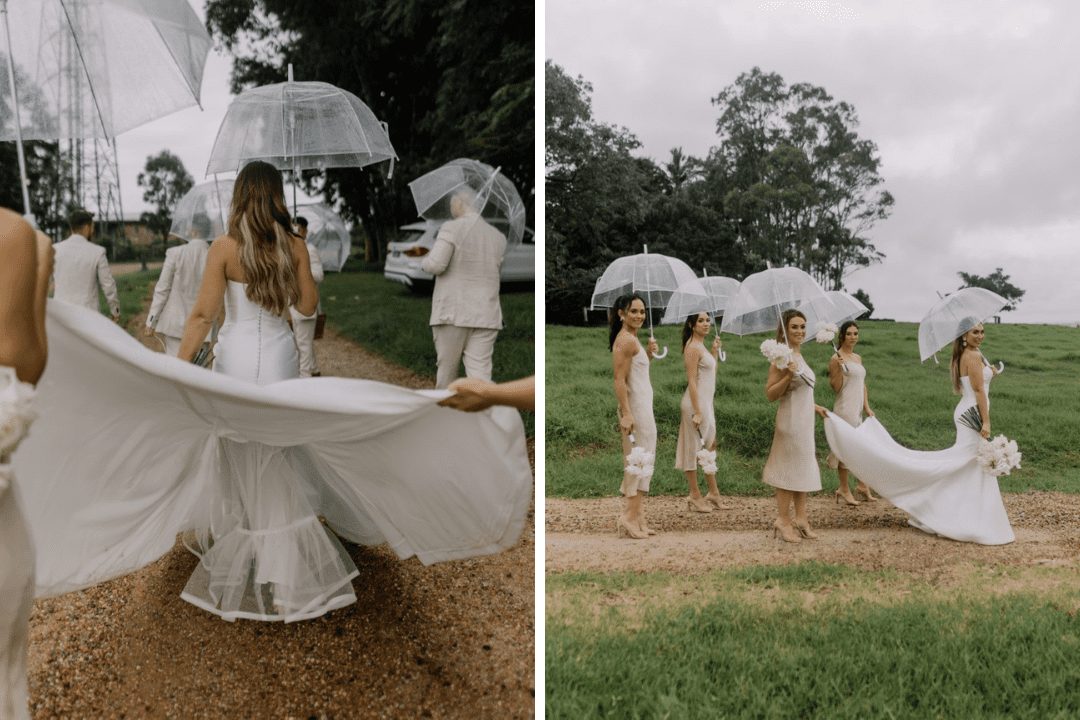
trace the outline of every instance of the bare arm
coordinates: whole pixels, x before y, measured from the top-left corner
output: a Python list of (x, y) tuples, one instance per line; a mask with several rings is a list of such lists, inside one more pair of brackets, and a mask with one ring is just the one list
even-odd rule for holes
[(792, 361), (785, 370), (779, 370), (774, 365), (770, 364), (765, 390), (766, 396), (769, 402), (774, 402), (780, 398), (786, 392), (798, 366), (796, 362)]
[(829, 383), (835, 393), (839, 393), (843, 386), (843, 379), (842, 361), (838, 354), (834, 353), (829, 363), (828, 370)]
[(634, 419), (629, 404), (628, 379), (632, 364), (632, 359), (636, 353), (635, 343), (619, 338), (616, 342), (613, 352), (614, 388), (619, 408), (619, 419), (621, 431), (628, 433), (632, 431)]
[(208, 252), (204, 274), (196, 302), (186, 323), (178, 357), (183, 360), (190, 362), (202, 344), (221, 308), (227, 284), (226, 265), (229, 254), (229, 239), (223, 236), (213, 242)]
[(691, 401), (693, 412), (693, 421), (695, 425), (700, 425), (702, 418), (697, 396), (697, 367), (702, 350), (696, 347), (690, 346), (684, 351), (684, 364), (687, 377), (689, 397)]
[(531, 376), (521, 379), (497, 384), (473, 378), (462, 378), (451, 383), (448, 389), (456, 394), (439, 402), (439, 405), (469, 412), (479, 411), (495, 405), (504, 405), (531, 412), (535, 407), (535, 376)]
[(980, 433), (984, 438), (989, 438), (991, 425), (989, 410), (989, 404), (983, 377), (981, 356), (974, 352), (966, 351), (961, 359), (961, 374), (968, 377), (976, 399), (976, 404), (982, 420), (982, 428)]
[(45, 331), (45, 307), (49, 276), (52, 271), (52, 245), (46, 236), (37, 233), (16, 213), (0, 208), (0, 364), (14, 368), (17, 376), (23, 382), (36, 383), (43, 373), (47, 357), (47, 347)]
[(307, 317), (314, 314), (318, 305), (318, 290), (312, 272), (306, 243), (300, 237), (293, 237), (292, 242), (292, 253), (299, 289), (299, 297), (295, 305), (296, 310)]

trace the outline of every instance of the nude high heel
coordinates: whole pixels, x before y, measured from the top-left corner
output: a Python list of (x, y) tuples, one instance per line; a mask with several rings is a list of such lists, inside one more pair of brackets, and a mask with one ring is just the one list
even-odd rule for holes
[(648, 535), (634, 527), (623, 517), (619, 516), (617, 523), (617, 533), (619, 538), (628, 537), (634, 539), (646, 539)]
[(711, 513), (713, 508), (711, 504), (703, 497), (699, 497), (695, 498), (691, 496), (687, 498), (687, 506), (688, 510), (700, 513)]
[(721, 506), (721, 495), (714, 495), (708, 494), (704, 496), (705, 501), (711, 504), (714, 508), (718, 510), (722, 509)]
[(803, 538), (810, 539), (818, 539), (818, 535), (810, 529), (809, 524), (801, 525), (797, 522), (793, 524), (795, 528)]
[(849, 506), (858, 506), (860, 502), (849, 496), (845, 496), (838, 490), (834, 492), (834, 496), (837, 504), (838, 504), (842, 501)]
[(783, 541), (791, 543), (797, 543), (801, 542), (800, 535), (790, 526), (781, 525), (778, 520), (773, 525), (774, 530), (773, 537), (776, 538), (778, 534)]

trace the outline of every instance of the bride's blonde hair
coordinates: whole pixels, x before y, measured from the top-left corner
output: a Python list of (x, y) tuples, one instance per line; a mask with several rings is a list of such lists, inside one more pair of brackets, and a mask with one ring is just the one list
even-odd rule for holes
[(246, 279), (246, 296), (254, 303), (280, 316), (299, 299), (299, 289), (291, 251), (291, 239), (294, 235), (285, 201), (281, 173), (269, 163), (254, 161), (246, 165), (236, 178), (230, 212), (228, 233), (239, 245), (239, 257)]

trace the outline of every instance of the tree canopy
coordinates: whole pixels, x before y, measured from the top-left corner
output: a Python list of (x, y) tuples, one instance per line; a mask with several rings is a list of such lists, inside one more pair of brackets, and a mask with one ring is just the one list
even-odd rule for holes
[(164, 247), (172, 222), (172, 212), (178, 202), (194, 185), (193, 178), (187, 171), (179, 157), (167, 150), (163, 150), (156, 155), (148, 157), (144, 169), (137, 177), (137, 184), (144, 189), (143, 200), (152, 206), (155, 210), (142, 213), (140, 218), (152, 232), (160, 236)]
[(770, 266), (792, 265), (807, 271), (828, 289), (841, 289), (847, 273), (883, 259), (867, 235), (875, 223), (889, 216), (894, 199), (884, 190), (876, 144), (858, 135), (858, 117), (852, 105), (834, 99), (822, 88), (804, 83), (788, 86), (779, 75), (752, 68), (711, 99), (718, 112), (716, 130), (719, 143), (701, 160), (677, 146), (661, 164), (634, 154), (641, 145), (630, 130), (595, 120), (591, 106), (592, 86), (582, 77), (573, 78), (550, 59), (546, 65), (546, 179), (547, 285), (549, 317), (558, 322), (577, 322), (596, 278), (612, 258), (639, 252), (646, 243), (650, 251), (673, 255), (687, 262), (698, 272), (739, 278)]
[(978, 287), (987, 289), (1000, 295), (1010, 303), (1002, 311), (1015, 310), (1026, 291), (1014, 286), (1010, 281), (1010, 276), (1003, 273), (1003, 268), (998, 267), (994, 272), (987, 276), (959, 272), (958, 275), (964, 283), (959, 289), (970, 287)]
[(527, 223), (533, 223), (534, 159), (533, 3), (515, 1), (504, 3), (465, 0), (449, 3), (426, 0), (368, 0), (345, 3), (297, 3), (290, 0), (207, 0), (207, 25), (214, 38), (233, 53), (232, 90), (284, 81), (288, 64), (293, 64), (296, 80), (322, 80), (354, 93), (389, 125), (390, 137), (400, 158), (391, 179), (383, 168), (361, 170), (350, 167), (305, 175), (308, 192), (322, 193), (327, 202), (342, 201), (344, 217), (362, 220), (370, 233), (384, 246), (387, 229), (417, 218), (407, 182), (453, 158), (471, 157), (497, 167), (515, 184), (528, 209)]

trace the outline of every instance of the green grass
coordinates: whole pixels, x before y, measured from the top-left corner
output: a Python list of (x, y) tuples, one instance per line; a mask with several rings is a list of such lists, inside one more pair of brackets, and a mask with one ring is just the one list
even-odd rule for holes
[[(1017, 441), (1023, 453), (1023, 467), (1000, 481), (1003, 491), (1033, 490), (1080, 491), (1080, 387), (1076, 379), (1080, 347), (1080, 329), (1031, 325), (988, 325), (985, 352), (992, 361), (1005, 360), (1007, 371), (994, 380), (991, 395), (993, 430)], [(616, 493), (622, 470), (607, 328), (546, 327), (546, 487), (548, 496), (597, 497)], [(941, 364), (918, 363), (916, 324), (862, 321), (859, 349), (867, 366), (871, 408), (896, 440), (909, 448), (931, 450), (949, 447), (956, 437), (951, 414), (958, 398), (951, 392), (947, 351), (940, 354)], [(757, 347), (766, 335), (739, 337), (723, 335), (728, 361), (719, 366), (715, 403), (720, 487), (726, 494), (765, 495), (772, 491), (759, 480), (771, 442), (776, 407), (763, 397), (767, 367)], [(656, 327), (657, 340), (671, 349), (668, 358), (652, 363), (651, 376), (658, 433), (657, 462), (651, 493), (685, 494), (685, 478), (672, 467), (680, 417), (679, 403), (687, 382), (679, 348), (680, 327)], [(816, 402), (831, 408), (834, 396), (826, 377), (829, 347), (810, 342), (803, 353), (817, 375)], [(828, 452), (821, 423), (817, 422), (818, 455), (826, 490), (836, 489), (836, 475), (823, 463)]]
[[(149, 307), (149, 300), (152, 289), (160, 273), (160, 269), (128, 273), (116, 276), (115, 280), (117, 287), (121, 313), (121, 323), (125, 325), (133, 317)], [(104, 315), (109, 316), (109, 310), (103, 294), (99, 291), (99, 308)]]
[[(343, 335), (390, 360), (434, 381), (436, 369), (436, 356), (429, 323), (431, 295), (414, 294), (402, 285), (386, 280), (380, 272), (360, 272), (328, 273), (320, 288), (323, 309), (327, 314), (328, 322)], [(535, 374), (534, 294), (530, 292), (504, 293), (501, 298), (505, 326), (499, 333), (494, 352), (493, 379), (498, 382)], [(533, 413), (523, 413), (528, 435), (533, 434)]]
[(1016, 592), (991, 593), (995, 578), (975, 578), (976, 593), (968, 585), (944, 589), (897, 575), (815, 563), (791, 566), (742, 568), (693, 577), (657, 573), (597, 575), (582, 573), (549, 575), (546, 639), (546, 717), (561, 718), (1071, 718), (1080, 713), (1080, 595), (1075, 582), (1036, 596), (1020, 581)]

